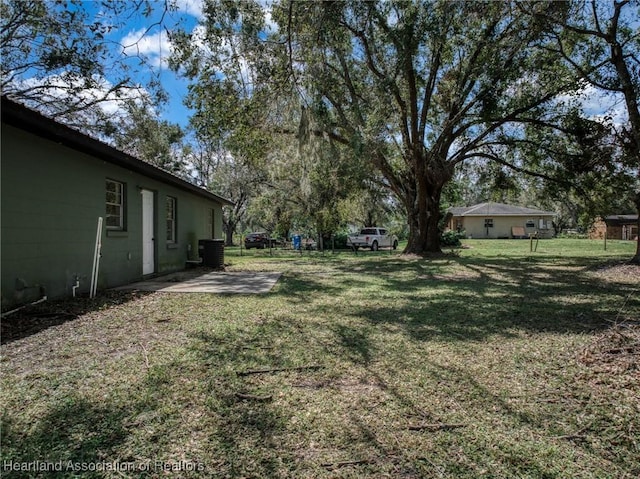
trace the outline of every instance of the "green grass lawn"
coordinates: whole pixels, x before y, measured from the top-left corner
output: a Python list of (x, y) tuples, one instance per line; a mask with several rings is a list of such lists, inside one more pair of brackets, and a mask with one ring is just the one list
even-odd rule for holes
[[(635, 243), (610, 241), (605, 252), (602, 243), (586, 240), (540, 240), (536, 252), (529, 252), (529, 241), (468, 240), (464, 248), (437, 259), (423, 259), (388, 251), (349, 253), (290, 252), (226, 249), (227, 271), (282, 271), (284, 276), (267, 295), (153, 294), (106, 294), (94, 300), (48, 304), (49, 311), (80, 313), (77, 318), (2, 345), (2, 477), (209, 477), (232, 478), (635, 478), (640, 476), (640, 332), (640, 268), (622, 263), (635, 252)], [(26, 473), (8, 470), (7, 461), (16, 466), (34, 461), (60, 471)]]

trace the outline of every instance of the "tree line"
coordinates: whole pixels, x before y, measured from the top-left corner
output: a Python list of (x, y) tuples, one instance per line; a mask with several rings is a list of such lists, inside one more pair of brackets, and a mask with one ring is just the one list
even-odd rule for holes
[[(123, 147), (236, 201), (236, 207), (228, 211), (224, 220), (230, 237), (239, 225), (254, 224), (286, 234), (294, 227), (330, 234), (349, 221), (375, 222), (399, 212), (406, 219), (409, 254), (439, 253), (443, 206), (459, 201), (472, 190), (487, 198), (511, 194), (537, 206), (558, 206), (569, 217), (592, 216), (613, 207), (640, 211), (640, 116), (638, 105), (640, 66), (639, 4), (637, 0), (536, 2), (408, 1), (275, 1), (268, 10), (262, 1), (206, 0), (199, 29), (174, 28), (169, 32), (173, 49), (169, 66), (191, 82), (185, 103), (195, 111), (187, 130), (157, 119), (149, 106), (162, 100), (160, 84), (157, 95), (139, 102), (125, 77), (105, 91), (127, 99), (129, 121), (117, 129), (96, 117), (89, 122)], [(3, 1), (2, 6), (3, 91), (36, 102), (45, 95), (18, 78), (17, 72), (38, 68), (43, 72), (59, 71), (72, 88), (82, 88), (81, 79), (96, 79), (105, 63), (102, 25), (91, 24), (71, 2), (60, 3)], [(616, 102), (623, 116), (600, 117), (584, 111), (584, 94)], [(159, 4), (108, 2), (116, 19), (135, 9), (142, 14)], [(91, 110), (98, 98), (85, 107), (72, 102), (56, 111), (70, 117)], [(24, 53), (26, 32), (41, 41), (30, 41), (30, 54)], [(92, 35), (61, 35), (63, 31), (80, 32), (83, 28)], [(176, 7), (168, 0), (160, 5), (166, 12)], [(640, 261), (640, 243), (634, 260)]]

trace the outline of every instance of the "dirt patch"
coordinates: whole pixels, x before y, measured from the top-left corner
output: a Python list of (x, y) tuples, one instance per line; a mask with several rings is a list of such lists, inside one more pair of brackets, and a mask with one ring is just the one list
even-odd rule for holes
[(47, 329), (73, 320), (89, 312), (103, 309), (130, 301), (148, 293), (132, 292), (119, 292), (109, 291), (98, 297), (92, 299), (82, 298), (55, 300), (27, 306), (22, 309), (2, 318), (0, 324), (0, 335), (2, 344), (27, 337)]
[(625, 263), (620, 264), (611, 264), (600, 267), (598, 269), (594, 270), (592, 274), (598, 278), (609, 281), (633, 284), (638, 284), (640, 287), (640, 265)]
[(598, 336), (596, 340), (584, 349), (578, 358), (582, 363), (599, 371), (614, 374), (640, 372), (640, 323), (625, 322), (615, 326)]
[[(608, 374), (614, 374), (631, 373), (632, 377), (640, 368), (640, 320), (630, 317), (625, 312), (627, 304), (637, 294), (632, 287), (624, 303), (620, 306), (620, 310), (614, 324), (601, 334), (597, 336), (595, 340), (580, 353), (579, 360), (596, 372)], [(639, 286), (638, 294), (640, 294), (640, 265), (625, 263), (616, 263), (600, 266), (589, 273), (602, 281), (608, 282)]]

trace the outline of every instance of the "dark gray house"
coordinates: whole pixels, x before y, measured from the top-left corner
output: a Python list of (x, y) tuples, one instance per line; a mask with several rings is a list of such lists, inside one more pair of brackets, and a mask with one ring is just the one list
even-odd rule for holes
[[(1, 162), (1, 288), (3, 310), (47, 296), (53, 298), (88, 292), (94, 271), (93, 264), (97, 237), (101, 238), (101, 254), (97, 285), (101, 289), (122, 285), (152, 275), (184, 269), (186, 260), (198, 257), (198, 239), (222, 238), (222, 207), (232, 203), (225, 199), (18, 104), (2, 97)], [(99, 220), (103, 228), (98, 235)]]

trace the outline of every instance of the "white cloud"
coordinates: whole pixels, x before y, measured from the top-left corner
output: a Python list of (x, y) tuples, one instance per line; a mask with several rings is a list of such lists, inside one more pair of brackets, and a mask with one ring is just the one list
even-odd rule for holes
[(192, 45), (198, 49), (205, 51), (209, 51), (206, 44), (206, 27), (203, 25), (196, 25), (192, 31), (191, 36), (191, 41)]
[[(173, 5), (175, 6), (178, 13), (183, 13), (194, 17), (199, 20), (204, 20), (204, 0), (173, 0)], [(278, 29), (277, 25), (272, 18), (272, 11), (274, 0), (258, 0), (258, 3), (261, 7), (265, 16), (266, 30), (268, 32), (274, 32)]]
[(557, 103), (570, 104), (574, 104), (579, 107), (587, 118), (604, 123), (612, 122), (615, 127), (625, 124), (628, 120), (628, 112), (625, 104), (623, 95), (621, 93), (607, 92), (597, 88), (590, 84), (585, 82), (578, 92), (572, 95), (562, 95), (557, 98)]
[[(127, 116), (123, 106), (125, 101), (133, 100), (140, 103), (142, 99), (149, 96), (148, 92), (141, 86), (121, 91), (117, 93), (111, 90), (115, 85), (103, 77), (93, 77), (93, 87), (87, 88), (83, 79), (70, 77), (63, 73), (42, 78), (30, 78), (19, 81), (14, 86), (15, 91), (35, 89), (36, 93), (32, 97), (17, 95), (26, 105), (39, 111), (48, 116), (52, 116), (64, 123), (71, 123), (86, 133), (93, 136), (97, 134), (92, 128), (97, 121), (95, 114), (99, 111), (115, 122), (124, 120)], [(81, 108), (78, 112), (60, 117), (60, 113), (64, 112), (71, 104)], [(108, 139), (101, 138), (104, 142)]]
[(152, 66), (157, 67), (166, 67), (167, 61), (172, 52), (173, 47), (165, 30), (151, 34), (147, 32), (147, 29), (143, 28), (136, 31), (132, 31), (122, 38), (121, 43), (123, 48), (122, 54), (126, 56), (139, 56), (147, 59)]
[(202, 19), (204, 15), (203, 12), (203, 0), (174, 0), (176, 8), (178, 12), (185, 13), (194, 17), (198, 19)]
[(605, 93), (591, 85), (587, 85), (581, 93), (581, 106), (587, 117), (597, 120), (601, 120), (608, 116), (612, 119), (614, 124), (619, 125), (628, 121), (628, 114), (622, 94), (616, 93)]
[(94, 86), (90, 88), (84, 87), (84, 80), (76, 78), (72, 79), (63, 73), (42, 78), (30, 78), (20, 81), (16, 89), (27, 88), (38, 88), (46, 91), (46, 96), (63, 100), (70, 96), (77, 100), (83, 100), (88, 103), (103, 99), (102, 106), (103, 110), (107, 113), (112, 113), (120, 109), (119, 105), (122, 101), (130, 99), (135, 99), (147, 94), (145, 90), (141, 87), (132, 90), (128, 90), (129, 94), (122, 94), (118, 95), (114, 92), (110, 91), (114, 85), (106, 79), (101, 77), (93, 77)]
[(276, 22), (272, 19), (273, 1), (271, 0), (260, 0), (259, 2), (262, 8), (265, 20), (265, 29), (267, 33), (274, 33), (278, 31), (278, 26)]

